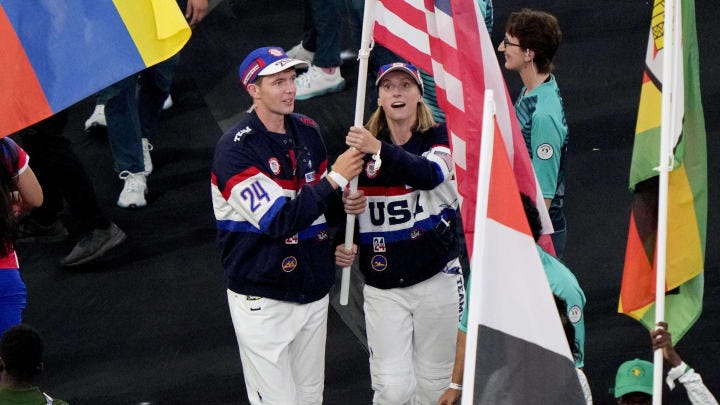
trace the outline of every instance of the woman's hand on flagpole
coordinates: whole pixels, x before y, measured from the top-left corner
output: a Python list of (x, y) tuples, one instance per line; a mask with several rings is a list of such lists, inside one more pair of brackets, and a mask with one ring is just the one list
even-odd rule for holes
[(662, 349), (664, 358), (672, 367), (676, 367), (682, 363), (682, 360), (675, 350), (672, 344), (672, 337), (668, 330), (668, 326), (666, 322), (658, 322), (656, 329), (650, 332), (653, 351), (660, 349)]
[(344, 244), (341, 244), (336, 247), (335, 254), (336, 265), (344, 268), (349, 267), (353, 264), (358, 248), (356, 244), (352, 244), (352, 249), (345, 248)]
[(356, 149), (364, 153), (369, 153), (374, 154), (378, 152), (382, 146), (382, 142), (373, 136), (368, 130), (363, 127), (351, 126), (346, 139), (346, 144), (351, 147)]

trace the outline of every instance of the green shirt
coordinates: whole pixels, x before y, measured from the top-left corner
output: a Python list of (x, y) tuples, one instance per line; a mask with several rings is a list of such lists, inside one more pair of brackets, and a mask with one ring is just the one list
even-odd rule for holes
[(15, 390), (4, 388), (0, 388), (0, 404), (7, 405), (44, 405), (52, 403), (52, 405), (68, 405), (68, 403), (62, 400), (46, 397), (40, 390), (38, 387), (32, 387), (27, 389)]

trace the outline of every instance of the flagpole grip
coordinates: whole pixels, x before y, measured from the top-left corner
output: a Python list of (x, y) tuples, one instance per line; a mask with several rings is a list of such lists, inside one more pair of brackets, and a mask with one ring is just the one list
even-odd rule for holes
[[(366, 93), (367, 77), (372, 32), (374, 20), (374, 13), (376, 0), (366, 0), (364, 6), (363, 21), (361, 41), (361, 45), (358, 54), (359, 62), (357, 91), (356, 96), (355, 113), (353, 126), (359, 127), (363, 125), (365, 100)], [(349, 298), (350, 275), (351, 267), (349, 266), (342, 269), (339, 303), (344, 306), (348, 304)], [(355, 215), (347, 213), (345, 239), (344, 245), (346, 249), (352, 249), (355, 226)], [(351, 180), (349, 187), (350, 193), (357, 192), (358, 179), (356, 177)]]

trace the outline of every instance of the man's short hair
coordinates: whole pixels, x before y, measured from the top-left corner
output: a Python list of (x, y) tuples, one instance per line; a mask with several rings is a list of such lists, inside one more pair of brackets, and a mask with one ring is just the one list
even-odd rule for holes
[(534, 51), (535, 55), (534, 59), (539, 73), (550, 73), (553, 68), (552, 62), (556, 52), (562, 39), (562, 35), (557, 18), (550, 14), (545, 12), (525, 8), (525, 9), (511, 13), (507, 21), (505, 31), (511, 35), (517, 38), (521, 47)]
[(43, 342), (38, 332), (33, 328), (28, 325), (22, 324), (11, 327), (4, 332), (0, 341), (0, 357), (4, 363), (4, 367), (8, 374), (24, 381), (30, 381), (41, 371), (42, 367)]

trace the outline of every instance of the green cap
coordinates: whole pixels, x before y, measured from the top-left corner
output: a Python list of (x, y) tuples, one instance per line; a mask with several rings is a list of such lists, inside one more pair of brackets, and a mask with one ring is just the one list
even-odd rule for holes
[(643, 360), (636, 359), (623, 363), (617, 370), (614, 392), (615, 398), (619, 398), (628, 393), (637, 392), (645, 393), (649, 395), (653, 395), (653, 363)]

